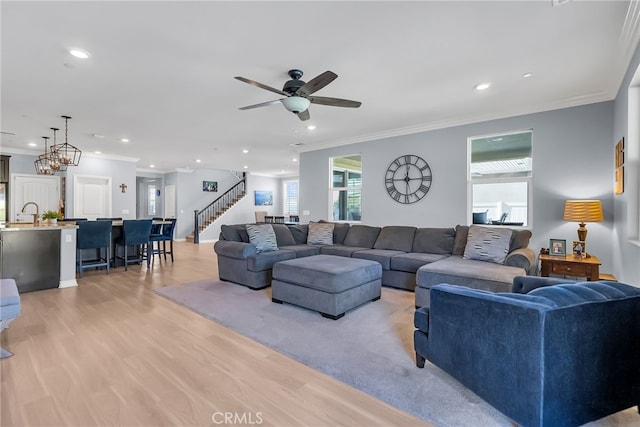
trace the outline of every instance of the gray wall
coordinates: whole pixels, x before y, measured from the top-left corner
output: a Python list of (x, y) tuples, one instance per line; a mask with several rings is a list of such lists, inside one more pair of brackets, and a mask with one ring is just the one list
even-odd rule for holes
[[(614, 272), (612, 249), (613, 210), (612, 177), (613, 151), (611, 147), (611, 137), (613, 130), (613, 101), (533, 114), (366, 142), (300, 154), (300, 211), (309, 210), (310, 216), (301, 217), (301, 221), (328, 219), (329, 181), (329, 158), (340, 155), (361, 154), (363, 163), (362, 222), (371, 225), (406, 225), (442, 227), (468, 223), (467, 193), (467, 137), (529, 129), (533, 129), (533, 188), (532, 241), (530, 247), (537, 252), (540, 247), (549, 247), (549, 238), (577, 240), (577, 224), (562, 221), (565, 199), (595, 198), (603, 201), (605, 222), (588, 224), (587, 249), (601, 259), (603, 272)], [(392, 160), (403, 154), (414, 154), (423, 157), (430, 165), (433, 175), (433, 183), (428, 195), (415, 204), (402, 205), (389, 198), (384, 185), (384, 173)]]
[[(639, 236), (640, 206), (640, 138), (639, 129), (629, 132), (629, 87), (633, 85), (640, 91), (640, 46), (637, 48), (615, 101), (614, 116), (614, 129), (609, 138), (609, 150), (613, 153), (615, 144), (621, 137), (625, 137), (625, 178), (623, 194), (614, 196), (614, 222), (613, 233), (614, 246), (613, 251), (614, 267), (613, 272), (619, 280), (629, 283), (640, 284), (640, 240)], [(640, 108), (637, 95), (635, 100), (636, 108), (634, 112), (637, 126), (640, 114)], [(637, 69), (636, 81), (633, 80)], [(612, 171), (612, 162), (609, 167)]]

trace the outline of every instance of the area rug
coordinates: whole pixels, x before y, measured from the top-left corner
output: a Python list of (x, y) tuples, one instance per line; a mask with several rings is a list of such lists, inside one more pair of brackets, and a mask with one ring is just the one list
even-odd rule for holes
[[(427, 362), (424, 369), (416, 368), (413, 347), (413, 331), (414, 293), (383, 287), (381, 300), (368, 303), (346, 313), (344, 317), (335, 321), (321, 317), (319, 313), (287, 304), (272, 304), (270, 289), (256, 291), (232, 283), (215, 280), (209, 280), (156, 289), (157, 293), (237, 332), (411, 414), (440, 426), (513, 426), (510, 420), (438, 368)], [(592, 426), (621, 426), (638, 420), (638, 414), (631, 409), (588, 425)]]

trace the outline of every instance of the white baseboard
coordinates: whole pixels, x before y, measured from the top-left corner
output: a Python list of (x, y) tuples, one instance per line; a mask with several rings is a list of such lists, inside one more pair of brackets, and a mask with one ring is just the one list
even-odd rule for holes
[(77, 287), (78, 285), (78, 284), (75, 278), (71, 280), (61, 280), (59, 283), (59, 288)]

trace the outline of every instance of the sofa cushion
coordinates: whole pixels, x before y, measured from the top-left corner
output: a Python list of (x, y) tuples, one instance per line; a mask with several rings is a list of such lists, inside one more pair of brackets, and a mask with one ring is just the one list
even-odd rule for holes
[(394, 250), (406, 252), (411, 252), (415, 233), (416, 231), (416, 227), (406, 226), (384, 226), (380, 232), (374, 244), (373, 249)]
[(475, 226), (471, 225), (469, 229), (464, 255), (465, 259), (491, 262), (499, 264), (503, 264), (509, 250), (513, 230), (504, 228)]
[(463, 255), (466, 247), (468, 234), (469, 226), (463, 225), (457, 225), (455, 228), (455, 235), (454, 244), (452, 252), (452, 255)]
[(524, 230), (512, 230), (512, 236), (510, 244), (509, 252), (519, 249), (526, 248), (530, 245), (529, 244), (532, 234), (530, 230), (522, 229)]
[(453, 250), (456, 233), (455, 228), (418, 228), (414, 236), (412, 252), (436, 254), (451, 254)]
[(352, 258), (365, 259), (378, 262), (382, 267), (383, 270), (390, 270), (391, 258), (395, 255), (403, 254), (404, 252), (395, 250), (377, 249), (369, 249), (367, 250), (357, 251), (352, 254)]
[[(333, 244), (344, 244), (344, 240), (350, 228), (350, 223), (344, 223), (336, 222), (332, 224), (334, 224), (333, 237)], [(324, 220), (320, 220), (319, 223), (328, 223), (328, 221)]]
[(320, 250), (321, 246), (317, 245), (316, 246), (304, 244), (300, 245), (296, 245), (284, 246), (278, 247), (282, 250), (292, 251), (296, 254), (296, 258), (311, 256), (320, 254)]
[(558, 285), (541, 287), (533, 290), (525, 295), (545, 299), (550, 307), (562, 307), (580, 304), (584, 303), (632, 297), (640, 295), (640, 288), (638, 288), (616, 282), (594, 281), (596, 282), (586, 282), (563, 284)]
[(364, 247), (369, 249), (373, 248), (376, 240), (380, 232), (380, 227), (376, 227), (363, 225), (352, 225), (349, 229), (344, 241), (345, 246)]
[(416, 273), (416, 283), (418, 287), (429, 288), (440, 283), (446, 283), (497, 292), (510, 292), (514, 277), (526, 275), (526, 271), (522, 268), (506, 266), (488, 262), (464, 259), (460, 256), (450, 256), (436, 262), (427, 264), (419, 268)]
[(308, 226), (307, 244), (314, 245), (333, 245), (333, 239), (334, 223), (310, 223)]
[(298, 245), (307, 243), (308, 229), (308, 224), (297, 224), (293, 225), (288, 225), (289, 228), (296, 244)]
[(244, 225), (221, 225), (221, 233), (224, 240), (240, 242), (249, 243), (249, 238)]
[(278, 247), (290, 245), (295, 245), (296, 243), (294, 238), (290, 230), (287, 225), (281, 224), (272, 224), (272, 226), (276, 236), (277, 245)]
[(246, 228), (249, 238), (250, 243), (254, 245), (258, 253), (278, 250), (276, 235), (274, 230), (272, 224), (247, 224)]
[(364, 247), (356, 247), (350, 246), (333, 244), (335, 245), (323, 246), (319, 249), (321, 254), (329, 255), (333, 255), (347, 257), (352, 257), (353, 253), (364, 250), (371, 249)]
[(415, 273), (422, 266), (429, 263), (434, 262), (447, 257), (448, 255), (443, 254), (421, 253), (414, 253), (410, 253), (394, 255), (391, 259), (390, 268), (391, 270), (408, 272), (409, 273)]

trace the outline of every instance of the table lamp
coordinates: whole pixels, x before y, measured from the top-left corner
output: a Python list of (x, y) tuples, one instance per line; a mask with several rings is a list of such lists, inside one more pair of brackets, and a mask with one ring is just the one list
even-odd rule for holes
[(600, 222), (604, 220), (601, 201), (599, 200), (566, 200), (564, 208), (564, 221), (570, 221), (579, 222), (579, 227), (577, 230), (578, 236), (578, 240), (585, 242), (587, 235), (586, 222)]

